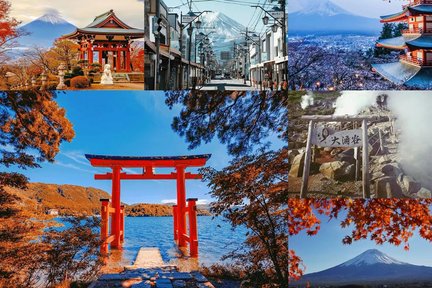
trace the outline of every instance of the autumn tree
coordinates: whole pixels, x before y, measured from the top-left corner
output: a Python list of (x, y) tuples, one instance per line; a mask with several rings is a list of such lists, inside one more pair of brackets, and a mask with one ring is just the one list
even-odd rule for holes
[(189, 92), (166, 92), (166, 102), (170, 108), (180, 105), (181, 109), (180, 114), (173, 119), (172, 128), (189, 143), (189, 148), (193, 149), (204, 143), (208, 143), (215, 138), (227, 146), (228, 151), (233, 157), (229, 165), (220, 171), (208, 167), (201, 171), (208, 182), (212, 196), (216, 199), (211, 208), (214, 213), (223, 217), (235, 227), (242, 226), (247, 227), (248, 232), (245, 244), (225, 256), (234, 259), (245, 268), (250, 287), (287, 287), (288, 279), (287, 223), (286, 214), (288, 196), (287, 181), (287, 149), (271, 147), (269, 136), (278, 137), (285, 142), (288, 129), (287, 93), (254, 92), (250, 93), (235, 92), (231, 93), (223, 92), (210, 93), (197, 91)]
[(18, 30), (18, 25), (21, 23), (15, 19), (9, 16), (11, 5), (9, 1), (5, 0), (0, 0), (0, 66), (6, 60), (5, 51), (17, 44), (13, 41), (23, 33)]
[(45, 272), (45, 280), (47, 287), (58, 287), (58, 285), (67, 285), (73, 282), (85, 282), (91, 280), (96, 276), (103, 264), (100, 252), (100, 239), (98, 234), (94, 233), (100, 226), (100, 220), (96, 217), (69, 217), (63, 220), (68, 228), (62, 230), (56, 227), (51, 228), (43, 236), (42, 241), (48, 248), (45, 253), (46, 257), (43, 259), (42, 268)]
[(132, 70), (136, 72), (144, 72), (144, 43), (140, 42), (132, 42), (131, 47), (131, 60)]
[[(59, 151), (60, 144), (64, 141), (71, 141), (74, 136), (72, 125), (65, 117), (65, 110), (59, 107), (55, 101), (53, 92), (18, 91), (0, 92), (0, 164), (5, 168), (17, 167), (21, 169), (34, 168), (38, 167), (42, 161), (53, 161), (55, 156)], [(42, 222), (34, 220), (34, 215), (30, 215), (20, 207), (18, 197), (7, 192), (5, 186), (25, 189), (29, 180), (23, 175), (16, 172), (0, 172), (0, 287), (31, 287), (32, 282), (38, 277), (38, 265), (43, 259), (46, 246), (39, 244), (37, 240), (42, 232)]]
[[(409, 248), (409, 240), (415, 232), (428, 241), (432, 241), (432, 222), (431, 209), (432, 199), (356, 199), (357, 200), (339, 198), (335, 199), (289, 199), (288, 204), (288, 220), (289, 236), (294, 236), (304, 231), (311, 236), (316, 235), (320, 229), (320, 221), (317, 216), (320, 214), (327, 216), (329, 220), (340, 221), (341, 227), (348, 227), (352, 229), (350, 234), (341, 239), (342, 243), (348, 245), (355, 241), (363, 239), (369, 239), (379, 245), (386, 242), (397, 246), (402, 245), (407, 251)], [(293, 280), (297, 280), (301, 278), (305, 269), (300, 256), (296, 254), (294, 250), (290, 248), (289, 253), (289, 277)]]

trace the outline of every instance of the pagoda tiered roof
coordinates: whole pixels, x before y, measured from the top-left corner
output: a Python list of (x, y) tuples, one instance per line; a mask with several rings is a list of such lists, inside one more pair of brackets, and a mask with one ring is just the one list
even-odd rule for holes
[(402, 50), (408, 47), (411, 49), (432, 49), (432, 36), (428, 35), (418, 35), (416, 36), (403, 36), (386, 39), (381, 39), (377, 41), (377, 46), (391, 49)]
[(411, 88), (420, 89), (430, 89), (432, 86), (432, 67), (425, 67), (417, 66), (409, 64), (402, 62), (394, 62), (392, 63), (376, 64), (372, 64), (373, 69), (383, 77), (397, 85), (403, 85)]
[(422, 14), (432, 14), (432, 5), (420, 4), (421, 5), (412, 6), (408, 6), (406, 7), (400, 12), (388, 15), (383, 16), (379, 17), (382, 19), (379, 21), (383, 23), (388, 22), (394, 22), (405, 21), (408, 16)]
[(127, 36), (131, 38), (144, 38), (144, 30), (142, 29), (134, 28), (128, 25), (118, 18), (115, 14), (113, 10), (107, 12), (95, 17), (92, 23), (83, 28), (78, 28), (73, 32), (69, 34), (63, 35), (63, 38), (76, 38), (80, 35), (118, 35)]

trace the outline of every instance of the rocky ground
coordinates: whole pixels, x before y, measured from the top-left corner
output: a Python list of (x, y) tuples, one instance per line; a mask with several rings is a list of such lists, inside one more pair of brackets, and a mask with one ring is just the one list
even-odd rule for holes
[[(393, 122), (389, 120), (381, 120), (369, 124), (368, 128), (370, 164), (369, 172), (371, 196), (376, 197), (409, 198), (432, 198), (431, 192), (409, 175), (406, 175), (400, 164), (400, 156), (398, 155), (399, 131), (395, 131)], [(308, 191), (308, 197), (326, 197), (333, 196), (362, 197), (362, 191), (361, 170), (357, 170), (357, 179), (356, 176), (356, 160), (354, 156), (354, 148), (328, 148), (313, 147), (313, 159), (311, 164)], [(294, 197), (299, 196), (302, 181), (308, 125), (308, 121), (302, 120), (301, 115), (332, 115), (334, 111), (333, 105), (339, 93), (323, 93), (314, 95), (314, 104), (302, 110), (301, 103), (301, 98), (304, 93), (295, 92), (290, 95), (289, 144), (289, 160), (290, 164), (289, 179), (289, 194)], [(359, 115), (380, 116), (392, 120), (395, 116), (386, 108), (381, 108), (377, 106), (371, 106), (363, 110)], [(351, 129), (352, 127), (341, 127), (345, 129)], [(353, 125), (351, 122), (344, 125)], [(358, 158), (359, 164), (362, 158)]]
[(179, 272), (176, 266), (166, 266), (166, 267), (142, 269), (126, 269), (119, 273), (102, 274), (97, 281), (93, 282), (88, 288), (125, 287), (136, 288), (150, 288), (154, 287), (163, 288), (240, 288), (240, 281), (208, 279), (199, 272), (198, 271), (186, 272)]

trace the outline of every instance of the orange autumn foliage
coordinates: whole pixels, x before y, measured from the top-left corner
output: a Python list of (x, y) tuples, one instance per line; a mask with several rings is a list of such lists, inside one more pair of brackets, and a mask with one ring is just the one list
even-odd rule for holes
[[(350, 199), (336, 198), (338, 199), (288, 199), (288, 218), (289, 236), (294, 236), (304, 231), (311, 236), (317, 234), (320, 229), (320, 221), (317, 216), (318, 214), (327, 216), (329, 220), (334, 219), (340, 220), (341, 227), (352, 227), (351, 234), (345, 236), (342, 240), (342, 244), (350, 244), (354, 241), (365, 239), (369, 239), (377, 244), (382, 244), (386, 242), (398, 246), (404, 244), (404, 249), (409, 250), (409, 240), (417, 230), (421, 237), (432, 242), (432, 222), (431, 209), (432, 199), (358, 199), (354, 200)], [(289, 278), (296, 280), (300, 279), (304, 272), (305, 268), (300, 257), (296, 255), (294, 250), (289, 249)]]
[(133, 71), (138, 72), (144, 72), (144, 49), (140, 48), (134, 50), (131, 56), (131, 62), (133, 69)]
[(6, 42), (8, 38), (13, 37), (17, 35), (17, 31), (16, 29), (19, 24), (19, 23), (16, 19), (12, 18), (11, 19), (8, 15), (10, 11), (10, 5), (9, 1), (4, 0), (0, 0), (0, 46)]

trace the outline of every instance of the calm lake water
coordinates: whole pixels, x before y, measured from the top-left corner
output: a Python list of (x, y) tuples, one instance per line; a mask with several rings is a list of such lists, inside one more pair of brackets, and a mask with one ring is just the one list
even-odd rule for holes
[[(242, 246), (245, 239), (246, 228), (241, 227), (234, 229), (220, 217), (213, 218), (209, 216), (197, 216), (198, 225), (199, 259), (186, 258), (176, 245), (173, 239), (173, 217), (125, 217), (125, 238), (122, 251), (112, 250), (109, 262), (112, 269), (115, 270), (122, 266), (131, 264), (135, 259), (138, 252), (141, 247), (156, 247), (160, 249), (163, 260), (167, 263), (179, 266), (180, 270), (196, 269), (201, 265), (209, 266), (215, 263), (220, 263), (222, 256)], [(55, 218), (59, 222), (65, 224), (64, 228), (70, 226), (59, 218)]]

